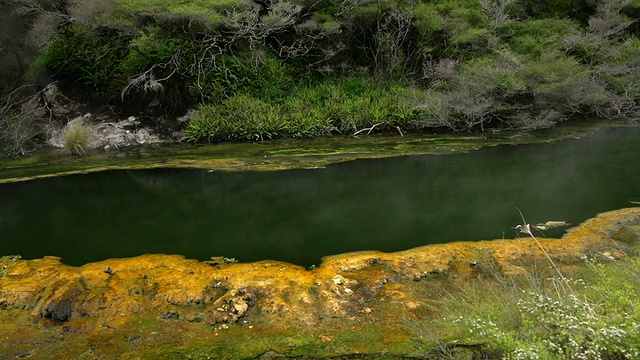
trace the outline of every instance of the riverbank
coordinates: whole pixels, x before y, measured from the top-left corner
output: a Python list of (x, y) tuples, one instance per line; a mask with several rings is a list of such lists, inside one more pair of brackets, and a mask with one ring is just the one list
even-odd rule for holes
[[(64, 129), (69, 121), (100, 109), (122, 120), (134, 117), (144, 131), (111, 137), (115, 141), (147, 142), (144, 133), (150, 129), (169, 137), (181, 132), (183, 140), (199, 143), (321, 137), (342, 134), (460, 132), (477, 134), (506, 130), (531, 130), (551, 127), (576, 117), (624, 119), (638, 115), (639, 45), (637, 25), (639, 2), (607, 0), (574, 4), (520, 4), (511, 0), (408, 3), (401, 1), (292, 2), (188, 1), (175, 6), (152, 0), (134, 4), (127, 0), (39, 7), (21, 4), (6, 15), (8, 21), (21, 21), (17, 37), (11, 33), (7, 62), (6, 84), (0, 84), (0, 145), (5, 156), (24, 156), (49, 137), (48, 128)], [(76, 125), (65, 148), (79, 156), (91, 145), (88, 129)], [(47, 97), (47, 88), (52, 84), (61, 89), (73, 111), (55, 109), (56, 102)], [(96, 119), (79, 125), (99, 125), (103, 120)], [(100, 148), (120, 145), (101, 142)]]
[[(518, 314), (518, 307), (539, 295), (538, 305), (555, 306), (557, 311), (587, 311), (575, 322), (620, 329), (618, 338), (583, 339), (580, 347), (604, 342), (614, 354), (634, 353), (634, 329), (637, 313), (629, 313), (640, 290), (631, 284), (640, 275), (635, 254), (640, 234), (640, 208), (630, 208), (602, 214), (570, 230), (562, 239), (524, 238), (432, 245), (396, 253), (362, 252), (324, 258), (321, 265), (311, 270), (281, 262), (234, 263), (221, 257), (205, 263), (167, 255), (148, 255), (127, 259), (112, 259), (77, 267), (63, 265), (57, 257), (32, 260), (4, 257), (0, 262), (0, 352), (7, 357), (56, 358), (216, 358), (220, 359), (283, 358), (438, 358), (444, 356), (461, 359), (476, 356), (496, 358), (505, 351), (532, 345), (532, 339), (518, 336), (518, 329), (527, 329), (526, 314)], [(537, 329), (550, 338), (561, 336), (556, 344), (567, 351), (571, 340), (580, 339), (588, 329), (566, 327), (560, 336), (553, 328)], [(487, 326), (481, 333), (481, 320), (499, 324), (504, 335)], [(566, 300), (578, 297), (578, 310)], [(508, 338), (508, 329), (514, 329), (516, 337)], [(582, 306), (593, 306), (590, 313)]]
[(42, 149), (33, 153), (28, 157), (17, 159), (0, 159), (0, 183), (16, 182), (58, 176), (113, 170), (165, 168), (185, 168), (212, 171), (233, 171), (254, 170), (261, 171), (322, 168), (328, 165), (357, 159), (378, 158), (412, 155), (430, 155), (464, 153), (486, 147), (546, 143), (585, 137), (605, 128), (636, 126), (635, 122), (588, 121), (562, 124), (553, 128), (535, 131), (504, 131), (476, 134), (379, 134), (356, 136), (336, 136), (311, 139), (294, 139), (248, 143), (229, 143), (210, 145), (198, 145), (186, 143), (172, 143), (139, 144), (89, 152), (83, 157), (70, 156), (65, 150), (53, 148)]

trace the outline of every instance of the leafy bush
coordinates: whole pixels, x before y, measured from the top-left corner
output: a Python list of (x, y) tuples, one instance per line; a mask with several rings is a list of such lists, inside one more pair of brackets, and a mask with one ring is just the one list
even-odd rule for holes
[(400, 86), (386, 91), (375, 88), (372, 82), (351, 79), (340, 83), (327, 82), (314, 86), (303, 86), (292, 89), (291, 94), (277, 102), (269, 102), (269, 94), (265, 100), (247, 94), (235, 95), (219, 105), (201, 105), (199, 114), (190, 121), (185, 134), (188, 140), (195, 142), (229, 140), (260, 140), (281, 137), (305, 137), (329, 135), (336, 132), (343, 133), (353, 133), (366, 128), (405, 127), (411, 128), (414, 115), (413, 109), (402, 99), (409, 99), (413, 92)]
[(277, 107), (264, 102), (249, 95), (242, 94), (234, 96), (219, 106), (205, 105), (201, 106), (198, 115), (191, 120), (185, 132), (185, 136), (190, 140), (197, 141), (244, 140), (260, 141), (277, 137), (285, 127), (284, 121)]
[(514, 99), (528, 92), (526, 79), (522, 74), (522, 69), (524, 65), (521, 60), (512, 54), (504, 52), (500, 56), (495, 58), (489, 57), (481, 58), (458, 65), (455, 69), (446, 69), (446, 66), (435, 67), (433, 77), (440, 78), (444, 84), (437, 84), (442, 89), (434, 88), (431, 99), (427, 98), (426, 102), (420, 106), (423, 119), (422, 123), (426, 126), (444, 126), (457, 131), (463, 130), (482, 129), (491, 122), (499, 121), (508, 125), (510, 117), (523, 110), (516, 105)]
[(76, 25), (70, 25), (61, 32), (43, 54), (47, 66), (58, 74), (70, 79), (90, 90), (95, 97), (106, 97), (112, 99), (117, 98), (124, 84), (117, 81), (120, 77), (118, 73), (120, 64), (126, 55), (126, 45), (129, 39), (123, 34), (111, 29), (100, 28), (93, 31)]
[(579, 34), (579, 29), (578, 24), (568, 19), (542, 19), (540, 20), (532, 20), (524, 22), (513, 22), (501, 30), (505, 37), (505, 41), (510, 45), (510, 49), (515, 52), (533, 59), (539, 59), (546, 54), (564, 51), (566, 46), (565, 39), (569, 36)]
[(421, 3), (416, 5), (413, 12), (414, 18), (414, 24), (419, 31), (426, 35), (434, 32), (443, 30), (444, 26), (444, 19), (433, 3)]

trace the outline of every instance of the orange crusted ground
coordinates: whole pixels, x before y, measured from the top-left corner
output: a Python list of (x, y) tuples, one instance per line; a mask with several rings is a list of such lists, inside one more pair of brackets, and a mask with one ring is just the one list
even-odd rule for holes
[[(452, 243), (426, 246), (397, 253), (363, 252), (326, 257), (318, 268), (311, 270), (281, 262), (267, 261), (251, 263), (218, 264), (189, 260), (177, 255), (147, 255), (125, 259), (111, 259), (78, 267), (66, 266), (54, 257), (32, 260), (1, 259), (0, 267), (0, 359), (28, 356), (35, 358), (207, 358), (249, 358), (274, 354), (333, 356), (359, 353), (380, 353), (390, 349), (400, 354), (405, 350), (398, 345), (415, 335), (398, 324), (397, 319), (425, 318), (431, 315), (428, 304), (430, 287), (440, 287), (477, 277), (482, 269), (493, 268), (508, 274), (518, 274), (528, 271), (524, 263), (545, 258), (534, 239), (523, 237), (518, 239)], [(640, 224), (640, 208), (630, 208), (602, 214), (570, 230), (562, 239), (538, 239), (551, 257), (566, 270), (578, 263), (576, 253), (591, 253), (613, 258), (623, 256), (611, 239), (612, 234), (623, 237), (628, 226)], [(251, 342), (252, 346), (234, 346), (243, 341)]]

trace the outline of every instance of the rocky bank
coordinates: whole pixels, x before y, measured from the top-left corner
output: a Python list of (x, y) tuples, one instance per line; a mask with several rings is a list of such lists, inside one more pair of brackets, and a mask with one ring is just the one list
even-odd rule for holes
[[(24, 105), (22, 110), (39, 119), (49, 119), (45, 123), (43, 131), (46, 145), (56, 148), (64, 148), (63, 134), (66, 129), (82, 124), (89, 128), (89, 136), (85, 150), (94, 151), (111, 151), (138, 145), (148, 145), (180, 141), (182, 133), (178, 131), (170, 134), (158, 132), (158, 120), (118, 115), (106, 108), (102, 109), (92, 109), (86, 104), (80, 103), (71, 99), (64, 94), (55, 83), (51, 83)], [(180, 124), (185, 122), (195, 113), (192, 111), (173, 122)]]

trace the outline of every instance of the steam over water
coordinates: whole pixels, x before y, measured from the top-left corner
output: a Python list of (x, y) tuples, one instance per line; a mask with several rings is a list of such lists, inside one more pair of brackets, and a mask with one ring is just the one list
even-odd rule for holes
[[(25, 259), (54, 255), (73, 265), (115, 257), (127, 257), (150, 253), (182, 254), (189, 258), (206, 259), (212, 256), (234, 257), (243, 262), (271, 259), (306, 265), (318, 264), (322, 256), (357, 250), (396, 251), (433, 243), (515, 237), (514, 226), (521, 223), (518, 207), (530, 223), (561, 219), (575, 225), (600, 212), (631, 206), (631, 201), (640, 201), (640, 128), (604, 129), (593, 136), (582, 140), (569, 140), (554, 144), (505, 146), (484, 149), (463, 155), (413, 156), (376, 160), (362, 160), (329, 166), (325, 169), (269, 172), (211, 173), (193, 170), (117, 171), (0, 185), (0, 255), (21, 254)], [(560, 236), (563, 230), (555, 230), (546, 236)]]

